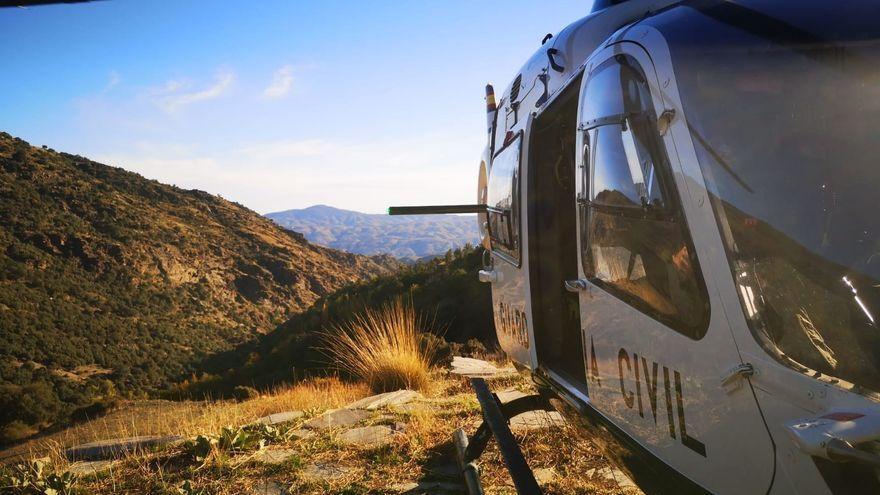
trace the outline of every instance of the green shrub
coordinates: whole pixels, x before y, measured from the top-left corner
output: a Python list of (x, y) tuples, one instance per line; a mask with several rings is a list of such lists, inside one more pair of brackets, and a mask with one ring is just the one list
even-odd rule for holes
[(20, 441), (29, 437), (37, 432), (36, 428), (30, 426), (19, 420), (15, 420), (0, 429), (0, 444), (9, 444)]
[(74, 486), (78, 478), (69, 472), (56, 472), (41, 461), (36, 460), (10, 467), (0, 467), (0, 487), (4, 493), (27, 495), (37, 494), (42, 495), (71, 495), (75, 492)]
[(487, 356), (488, 352), (486, 346), (480, 341), (476, 339), (469, 339), (464, 345), (461, 350), (462, 354), (471, 357), (482, 358)]
[(257, 398), (261, 395), (255, 388), (247, 386), (236, 386), (233, 390), (233, 398), (239, 401), (243, 401), (251, 399)]

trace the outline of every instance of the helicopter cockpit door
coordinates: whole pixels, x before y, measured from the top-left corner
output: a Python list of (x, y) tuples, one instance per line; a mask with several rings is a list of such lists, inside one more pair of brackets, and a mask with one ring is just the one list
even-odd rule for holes
[[(678, 97), (666, 91), (673, 76), (665, 44), (649, 55), (641, 45), (624, 41), (604, 47), (586, 63), (578, 112), (577, 151), (579, 279), (567, 281), (570, 289), (579, 293), (590, 406), (647, 453), (655, 469), (651, 480), (633, 472), (637, 482), (664, 492), (709, 491), (716, 493), (766, 493), (774, 475), (774, 449), (749, 382), (736, 374), (743, 364), (724, 314), (711, 272), (700, 267), (717, 248), (701, 232), (716, 228), (706, 192), (691, 187), (692, 164), (681, 163), (676, 150), (676, 140), (688, 136)], [(669, 476), (655, 476), (659, 470)]]
[(495, 326), (500, 346), (515, 361), (525, 366), (532, 366), (533, 356), (528, 320), (528, 281), (526, 277), (528, 263), (523, 238), (524, 227), (522, 178), (526, 168), (526, 143), (532, 119), (530, 115), (521, 130), (509, 132), (493, 158), (488, 176), (487, 197), (487, 222), (491, 249), (489, 262), (480, 273), (480, 280), (491, 283)]

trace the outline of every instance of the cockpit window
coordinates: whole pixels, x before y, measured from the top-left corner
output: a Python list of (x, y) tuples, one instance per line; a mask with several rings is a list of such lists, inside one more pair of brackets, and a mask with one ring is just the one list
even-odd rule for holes
[(592, 72), (585, 88), (580, 127), (587, 133), (585, 140), (590, 143), (590, 178), (585, 188), (589, 193), (581, 202), (582, 263), (587, 277), (623, 301), (691, 338), (698, 339), (705, 334), (708, 311), (708, 301), (693, 248), (678, 203), (667, 199), (675, 196), (668, 175), (667, 156), (656, 126), (656, 117), (644, 73), (636, 61), (628, 56), (618, 55), (600, 65)]
[(487, 206), (490, 239), (494, 251), (501, 254), (514, 264), (518, 264), (520, 257), (519, 224), (519, 178), (522, 137), (518, 136), (498, 153), (493, 160), (488, 179)]
[[(721, 231), (744, 312), (755, 336), (774, 357), (800, 371), (816, 372), (860, 388), (880, 393), (880, 217), (878, 205), (880, 186), (880, 29), (862, 24), (862, 29), (834, 25), (835, 18), (805, 20), (800, 26), (777, 21), (772, 32), (762, 33), (759, 25), (738, 25), (727, 18), (687, 9), (677, 9), (652, 20), (669, 43), (683, 109)], [(876, 9), (876, 4), (859, 3), (853, 7)]]

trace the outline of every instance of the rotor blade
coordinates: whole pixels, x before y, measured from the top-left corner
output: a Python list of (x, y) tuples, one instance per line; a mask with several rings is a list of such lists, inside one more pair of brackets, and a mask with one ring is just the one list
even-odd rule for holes
[(94, 0), (0, 0), (0, 8), (9, 7), (28, 7), (40, 5), (56, 4), (60, 4), (83, 3), (92, 1)]
[(392, 206), (388, 208), (388, 215), (411, 215), (434, 214), (455, 214), (482, 213), (486, 212), (486, 205), (480, 204), (472, 205), (447, 205), (425, 206)]

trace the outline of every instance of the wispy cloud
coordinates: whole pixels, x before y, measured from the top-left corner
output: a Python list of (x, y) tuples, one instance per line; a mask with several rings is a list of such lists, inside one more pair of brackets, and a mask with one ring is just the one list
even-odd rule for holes
[(191, 82), (178, 80), (170, 80), (160, 87), (150, 91), (153, 102), (161, 109), (167, 113), (175, 113), (184, 107), (199, 102), (214, 99), (223, 95), (231, 86), (235, 79), (235, 75), (231, 70), (219, 70), (212, 84), (202, 89), (193, 90)]
[(246, 157), (265, 160), (306, 157), (311, 157), (325, 155), (335, 148), (332, 144), (322, 139), (306, 139), (304, 140), (286, 140), (252, 144), (239, 147), (236, 151)]
[(294, 78), (293, 75), (293, 67), (289, 65), (285, 65), (280, 68), (274, 73), (273, 78), (270, 84), (263, 92), (263, 97), (267, 99), (280, 99), (287, 95), (291, 90)]
[(472, 200), (475, 171), (473, 152), (482, 141), (481, 135), (472, 142), (464, 142), (456, 136), (423, 135), (405, 139), (376, 140), (352, 142), (315, 139), (242, 143), (208, 149), (200, 146), (180, 145), (166, 142), (144, 143), (94, 155), (94, 159), (141, 173), (147, 177), (187, 188), (196, 188), (219, 194), (261, 212), (275, 211), (321, 203), (368, 212), (382, 212), (391, 204), (454, 203)]
[(111, 70), (108, 75), (108, 81), (106, 85), (103, 90), (104, 93), (108, 92), (115, 87), (121, 82), (121, 75), (115, 70)]

